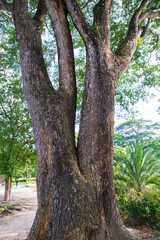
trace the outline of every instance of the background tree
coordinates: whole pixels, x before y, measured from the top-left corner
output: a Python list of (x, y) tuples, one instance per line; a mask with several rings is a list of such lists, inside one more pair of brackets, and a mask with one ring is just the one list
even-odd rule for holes
[(28, 159), (32, 159), (36, 160), (35, 156), (36, 156), (35, 150), (33, 145), (34, 143), (34, 139), (32, 131), (31, 122), (25, 100), (21, 84), (21, 81), (16, 74), (16, 76), (7, 74), (11, 82), (8, 82), (5, 75), (1, 73), (1, 78), (0, 101), (0, 175), (5, 176), (5, 193), (4, 200), (7, 202), (11, 195), (12, 181), (13, 177), (17, 177), (21, 174)]
[[(38, 208), (35, 220), (28, 238), (36, 240), (53, 239), (59, 240), (66, 239), (87, 239), (126, 240), (132, 238), (121, 222), (116, 206), (113, 179), (113, 137), (114, 115), (114, 98), (119, 79), (127, 69), (137, 48), (139, 33), (144, 37), (147, 33), (148, 26), (153, 27), (156, 20), (152, 21), (146, 20), (160, 18), (159, 9), (160, 5), (159, 1), (139, 0), (134, 2), (129, 10), (129, 14), (123, 14), (119, 20), (125, 30), (126, 34), (119, 35), (115, 29), (111, 30), (112, 8), (116, 9), (117, 1), (105, 0), (84, 2), (73, 0), (48, 0), (30, 1), (28, 6), (28, 1), (16, 0), (11, 3), (1, 0), (0, 6), (12, 14), (19, 46), (24, 91), (31, 115), (35, 137), (38, 160)], [(70, 15), (74, 25), (82, 38), (86, 49), (86, 69), (80, 125), (77, 148), (75, 144), (74, 132), (77, 94), (72, 40), (69, 25), (68, 15)], [(47, 12), (49, 13), (57, 44), (59, 72), (59, 85), (57, 90), (52, 84), (43, 57), (43, 50), (41, 41), (42, 27), (45, 21)], [(88, 12), (82, 12), (86, 7), (91, 10)], [(115, 42), (109, 41), (115, 37)], [(91, 16), (90, 21), (86, 19)]]
[(124, 147), (128, 145), (133, 145), (137, 143), (144, 142), (146, 142), (147, 145), (152, 144), (152, 142), (157, 141), (157, 145), (159, 140), (158, 140), (160, 128), (160, 123), (156, 122), (153, 122), (149, 120), (137, 119), (132, 119), (121, 124), (116, 127), (115, 126), (115, 131), (114, 144), (119, 146)]

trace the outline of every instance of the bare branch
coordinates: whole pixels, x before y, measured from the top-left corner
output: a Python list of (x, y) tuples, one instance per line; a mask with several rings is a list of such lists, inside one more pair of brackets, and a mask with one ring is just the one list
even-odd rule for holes
[(4, 14), (8, 20), (9, 19), (13, 24), (13, 21), (12, 17), (5, 12), (6, 11), (1, 10), (0, 12)]
[(90, 2), (94, 2), (95, 4), (97, 3), (93, 0), (88, 0), (87, 3), (84, 4), (81, 9), (83, 10), (83, 9), (87, 7)]
[(55, 55), (57, 53), (53, 51), (54, 52), (43, 52), (43, 54), (46, 54), (44, 55), (48, 54)]
[(159, 34), (158, 34), (154, 32), (150, 29), (148, 29), (148, 32), (157, 37), (156, 44), (154, 48), (152, 49), (151, 53), (157, 48), (159, 41)]
[(45, 22), (46, 17), (47, 13), (47, 10), (46, 5), (44, 0), (38, 0), (38, 7), (34, 17), (34, 19), (38, 21), (40, 24)]
[(2, 103), (0, 103), (1, 106), (5, 116), (6, 117), (10, 120), (11, 119), (9, 115), (7, 113)]
[(146, 26), (142, 26), (141, 25), (140, 30), (142, 30), (142, 32), (140, 36), (141, 38), (144, 37), (147, 32), (148, 32), (157, 37), (156, 44), (151, 52), (151, 53), (157, 48), (159, 41), (159, 34), (158, 34), (154, 32), (149, 28), (148, 29), (150, 21), (150, 20), (149, 18)]
[(148, 29), (150, 21), (150, 19), (148, 19), (147, 25), (142, 27), (141, 26), (142, 32), (140, 36), (142, 39), (144, 37)]
[(54, 32), (50, 30), (49, 26), (48, 25), (46, 21), (45, 25), (49, 33), (52, 35), (54, 34)]
[(143, 21), (144, 19), (148, 18), (152, 19), (150, 18), (160, 18), (160, 12), (153, 12), (153, 9), (148, 9), (147, 11), (140, 14), (139, 18), (139, 22)]
[(13, 4), (12, 3), (8, 3), (8, 2), (4, 0), (0, 0), (0, 11), (3, 7), (6, 11), (11, 12), (13, 11)]

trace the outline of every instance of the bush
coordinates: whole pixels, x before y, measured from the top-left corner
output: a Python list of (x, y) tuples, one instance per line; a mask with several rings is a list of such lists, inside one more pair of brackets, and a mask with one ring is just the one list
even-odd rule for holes
[[(18, 183), (26, 183), (26, 178), (18, 178)], [(28, 181), (28, 183), (31, 183), (36, 182), (36, 178), (29, 178)]]
[(147, 224), (151, 226), (155, 226), (160, 229), (160, 192), (156, 191), (158, 192), (147, 192), (143, 194), (138, 194), (141, 196), (125, 194), (126, 195), (120, 195), (117, 199), (118, 208), (121, 216), (123, 219), (127, 217), (133, 219), (136, 224)]

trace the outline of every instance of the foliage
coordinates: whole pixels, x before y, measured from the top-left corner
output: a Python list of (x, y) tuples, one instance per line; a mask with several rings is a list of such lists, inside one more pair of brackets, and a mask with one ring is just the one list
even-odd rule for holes
[(1, 83), (2, 83), (0, 91), (0, 174), (8, 178), (21, 175), (24, 170), (25, 164), (31, 164), (36, 162), (36, 154), (34, 146), (34, 139), (31, 126), (31, 121), (25, 101), (21, 84), (21, 80), (19, 79), (17, 75), (8, 75), (11, 82), (9, 82), (5, 74), (1, 74)]
[(0, 17), (2, 21), (0, 23), (0, 52), (1, 56), (0, 61), (0, 81), (1, 79), (0, 88), (0, 174), (8, 178), (16, 176), (20, 176), (24, 173), (26, 165), (30, 165), (36, 162), (36, 154), (34, 146), (34, 139), (32, 131), (31, 122), (24, 96), (22, 86), (22, 82), (20, 72), (18, 45), (12, 18), (12, 16), (4, 11), (0, 12)]
[[(146, 100), (150, 94), (150, 87), (160, 87), (159, 76), (160, 72), (159, 61), (159, 45), (156, 44), (157, 40), (156, 33), (158, 33), (159, 23), (156, 18), (150, 22), (150, 29), (155, 29), (155, 34), (147, 32), (145, 39), (141, 40), (141, 45), (140, 43), (128, 70), (121, 78), (116, 93), (116, 114), (121, 116), (123, 108), (127, 111), (127, 115), (132, 116), (134, 113), (134, 104), (138, 102), (141, 99)], [(1, 20), (0, 25), (1, 36), (0, 47), (2, 49), (1, 54), (3, 61), (3, 69), (9, 68), (19, 72), (19, 66), (18, 45), (17, 43), (12, 17), (9, 13), (6, 14), (4, 10), (0, 15)], [(121, 44), (126, 35), (129, 22), (133, 13), (140, 3), (141, 1), (128, 1), (114, 1), (114, 3), (111, 18), (111, 48), (113, 52), (116, 51), (117, 47)], [(51, 24), (50, 18), (47, 16), (43, 31), (42, 37), (44, 58), (47, 67), (48, 73), (55, 88), (58, 89), (59, 85), (58, 83), (59, 77), (57, 51), (56, 42)], [(75, 61), (77, 81), (78, 96), (77, 97), (77, 122), (79, 122), (81, 105), (82, 103), (84, 83), (85, 73), (85, 59), (86, 55), (85, 51), (85, 47), (82, 39), (74, 26), (70, 16), (68, 16), (73, 42), (75, 53)], [(93, 27), (93, 8), (98, 1), (87, 1), (81, 0), (77, 2), (82, 7), (84, 15)], [(30, 15), (34, 15), (37, 5), (37, 1), (31, 0), (33, 1), (29, 1), (29, 7)], [(157, 0), (156, 7), (157, 9), (159, 7), (159, 3)], [(153, 7), (156, 3), (152, 3)], [(153, 45), (155, 49), (153, 53)], [(142, 23), (145, 25), (146, 21)]]
[(119, 182), (123, 182), (123, 183), (128, 189), (128, 190), (132, 188), (136, 190), (137, 192), (141, 192), (145, 187), (149, 185), (160, 186), (160, 159), (156, 159), (156, 153), (152, 150), (154, 149), (144, 149), (143, 144), (137, 144), (134, 146), (130, 147), (126, 147), (126, 149), (124, 149), (120, 147), (115, 147), (115, 155), (114, 159), (115, 163), (114, 166), (115, 174), (114, 172), (115, 178), (115, 186), (117, 181)]
[(9, 210), (13, 210), (13, 207), (9, 204), (0, 204), (0, 214), (4, 212), (2, 211)]
[[(138, 46), (133, 58), (127, 71), (123, 75), (120, 80), (116, 93), (115, 100), (116, 98), (116, 114), (120, 117), (126, 118), (127, 119), (133, 117), (135, 113), (134, 106), (140, 99), (146, 101), (151, 95), (151, 87), (155, 88), (157, 86), (159, 89), (160, 85), (159, 77), (160, 73), (160, 63), (159, 59), (160, 57), (159, 52), (160, 46), (158, 43), (158, 31), (160, 24), (158, 19), (156, 20), (151, 20), (150, 24), (149, 29), (155, 31), (148, 31), (145, 37), (140, 39)], [(111, 47), (114, 52), (117, 48), (121, 43), (126, 36), (126, 31), (128, 27), (129, 22), (136, 8), (137, 8), (141, 1), (134, 1), (129, 0), (125, 1), (114, 1), (113, 9), (111, 17)], [(150, 2), (154, 6), (159, 7), (160, 4), (158, 0)], [(146, 25), (147, 21), (146, 19), (141, 25)], [(126, 111), (122, 111), (123, 108)]]
[(134, 220), (135, 224), (149, 224), (150, 226), (154, 226), (158, 229), (160, 229), (160, 204), (159, 206), (160, 198), (160, 192), (158, 191), (152, 192), (154, 191), (148, 191), (143, 194), (139, 196), (135, 195), (123, 194), (117, 197), (117, 203), (120, 214), (124, 220), (124, 218), (130, 218)]

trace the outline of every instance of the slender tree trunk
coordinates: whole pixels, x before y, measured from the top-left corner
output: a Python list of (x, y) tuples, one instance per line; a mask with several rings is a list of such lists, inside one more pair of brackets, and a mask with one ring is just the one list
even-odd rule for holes
[(10, 195), (10, 178), (6, 178), (5, 181), (5, 188), (4, 201), (6, 201), (6, 203), (9, 199)]
[(26, 183), (28, 183), (28, 165), (26, 168)]
[(12, 192), (13, 183), (12, 178), (10, 178), (10, 182), (9, 193), (9, 200), (11, 198)]

